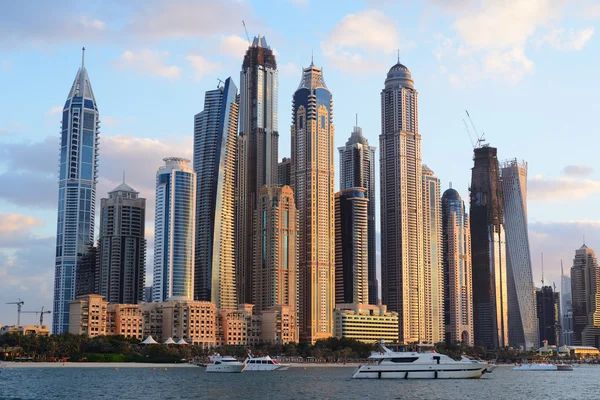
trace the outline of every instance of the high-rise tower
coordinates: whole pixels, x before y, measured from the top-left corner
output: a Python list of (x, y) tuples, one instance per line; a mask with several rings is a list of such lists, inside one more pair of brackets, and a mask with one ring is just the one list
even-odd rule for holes
[(211, 301), (220, 309), (235, 309), (237, 305), (235, 266), (235, 205), (238, 110), (237, 89), (231, 78), (227, 78), (222, 87), (206, 92), (203, 111), (195, 116), (194, 141), (194, 169), (197, 175), (196, 188), (196, 220), (194, 296), (196, 300)]
[(181, 158), (172, 157), (163, 159), (166, 164), (158, 169), (156, 177), (156, 199), (154, 249), (154, 269), (152, 294), (154, 302), (166, 301), (172, 297), (180, 299), (193, 300), (194, 296), (193, 290), (195, 238), (194, 231), (196, 195), (196, 174), (189, 164), (189, 160)]
[(422, 170), (423, 200), (423, 229), (425, 296), (426, 308), (425, 318), (426, 328), (426, 335), (424, 339), (431, 343), (437, 343), (444, 340), (444, 288), (442, 258), (442, 216), (440, 198), (440, 180), (435, 176), (433, 171), (424, 164)]
[(554, 290), (552, 286), (543, 286), (542, 288), (536, 289), (536, 294), (535, 298), (536, 302), (536, 316), (538, 320), (537, 326), (539, 326), (539, 339), (540, 347), (545, 340), (548, 346), (559, 346), (560, 328), (560, 294)]
[(527, 213), (527, 163), (523, 162), (519, 163), (516, 159), (504, 162), (501, 172), (504, 218), (504, 224), (506, 240), (506, 262), (508, 297), (508, 320), (509, 344), (527, 350), (538, 348), (538, 330), (536, 314), (536, 301), (534, 295), (534, 287), (528, 236)]
[(464, 203), (456, 190), (450, 188), (444, 192), (441, 202), (442, 211), (443, 253), (444, 284), (445, 290), (444, 297), (445, 339), (448, 344), (460, 341), (469, 346), (473, 346), (473, 316), (471, 246), (469, 218), (466, 213)]
[(278, 186), (278, 74), (276, 60), (272, 50), (267, 44), (265, 37), (254, 37), (253, 42), (245, 54), (240, 77), (240, 111), (238, 147), (238, 189), (236, 233), (238, 295), (240, 303), (253, 303), (252, 290), (254, 213), (257, 205), (257, 194), (262, 186)]
[(369, 297), (368, 262), (369, 258), (368, 239), (368, 205), (367, 190), (362, 187), (343, 189), (335, 195), (335, 218), (336, 224), (335, 229), (336, 241), (335, 255), (336, 263), (336, 287), (335, 292), (336, 304), (368, 304)]
[(561, 327), (562, 333), (560, 341), (560, 344), (569, 346), (572, 345), (573, 327), (572, 301), (571, 284), (571, 279), (570, 275), (565, 275), (563, 268), (562, 259), (561, 262), (561, 290), (560, 294), (561, 302), (560, 308), (562, 313), (561, 320)]
[(335, 272), (334, 163), (333, 153), (334, 147), (333, 102), (332, 96), (323, 79), (322, 70), (312, 64), (304, 69), (300, 84), (293, 96), (291, 136), (292, 141), (291, 158), (291, 179), (299, 216), (300, 234), (298, 243), (300, 283), (300, 335), (302, 339), (313, 342), (319, 339), (330, 337), (333, 333), (333, 309), (335, 305)]
[(600, 269), (594, 251), (584, 244), (580, 249), (576, 250), (575, 256), (571, 270), (572, 316), (573, 314), (573, 344), (595, 346), (596, 342), (593, 337), (591, 341), (586, 336), (586, 331), (593, 331), (593, 328), (600, 328)]
[(98, 109), (84, 62), (84, 49), (83, 49), (82, 64), (77, 73), (63, 109), (61, 131), (58, 208), (56, 249), (52, 333), (57, 334), (69, 332), (69, 301), (74, 299), (77, 266), (81, 257), (85, 256), (88, 250), (88, 245), (94, 242), (94, 230), (99, 132), (100, 125)]
[(499, 163), (497, 157), (497, 149), (486, 145), (474, 149), (474, 166), (472, 170), (472, 177), (470, 193), (470, 221), (472, 261), (474, 319), (474, 344), (495, 348), (508, 346), (508, 305), (506, 259), (506, 248), (504, 226), (503, 202)]
[(138, 197), (139, 193), (124, 182), (109, 193), (109, 197), (101, 199), (100, 226), (98, 246), (100, 275), (99, 284), (99, 294), (103, 295), (109, 303), (136, 304), (144, 300), (143, 294), (145, 279), (146, 250), (145, 229), (145, 215), (146, 199)]
[(407, 67), (399, 62), (389, 70), (381, 96), (382, 120), (382, 131), (380, 136), (381, 250), (382, 301), (392, 311), (398, 312), (399, 326), (399, 341), (406, 343), (426, 340), (425, 318), (426, 312), (423, 243), (422, 165), (421, 154), (421, 137), (418, 130), (418, 93), (415, 89), (411, 74)]
[(368, 290), (369, 292), (368, 303), (373, 305), (377, 304), (378, 294), (378, 289), (376, 271), (376, 242), (375, 219), (375, 153), (376, 147), (370, 146), (367, 140), (362, 134), (362, 128), (355, 126), (352, 133), (345, 146), (338, 148), (340, 159), (340, 190), (348, 189), (356, 187), (362, 187), (366, 189), (365, 197), (368, 201), (367, 225), (368, 233)]

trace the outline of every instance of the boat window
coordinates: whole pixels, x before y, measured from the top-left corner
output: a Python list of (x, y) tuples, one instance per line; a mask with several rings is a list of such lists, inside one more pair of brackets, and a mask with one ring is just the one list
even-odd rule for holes
[(274, 364), (272, 360), (268, 360), (269, 365), (270, 364)]
[(420, 357), (405, 357), (403, 358), (393, 358), (389, 361), (396, 363), (411, 363), (417, 360)]
[(253, 364), (256, 362), (253, 360), (251, 360), (248, 362)]

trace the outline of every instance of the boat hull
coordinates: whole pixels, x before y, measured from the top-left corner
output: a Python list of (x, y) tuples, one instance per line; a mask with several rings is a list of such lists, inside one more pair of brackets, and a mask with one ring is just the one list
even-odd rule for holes
[(240, 373), (244, 371), (245, 365), (243, 364), (237, 365), (215, 364), (210, 364), (206, 366), (206, 373)]
[(360, 379), (476, 379), (481, 377), (486, 371), (487, 365), (445, 365), (442, 364), (433, 366), (429, 365), (413, 365), (409, 368), (403, 368), (399, 366), (384, 366), (380, 365), (368, 366), (362, 366), (354, 373), (353, 378)]
[(287, 370), (290, 366), (289, 364), (246, 364), (246, 368), (245, 371), (283, 371)]

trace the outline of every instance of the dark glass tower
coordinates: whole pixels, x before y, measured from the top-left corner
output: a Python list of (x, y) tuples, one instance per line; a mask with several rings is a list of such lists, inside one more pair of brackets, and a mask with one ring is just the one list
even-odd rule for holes
[(222, 87), (206, 92), (203, 111), (195, 116), (194, 151), (194, 169), (197, 175), (196, 188), (196, 233), (194, 294), (196, 300), (211, 301), (221, 309), (234, 309), (237, 305), (235, 267), (235, 213), (234, 206), (236, 183), (236, 160), (238, 116), (238, 105), (237, 88), (231, 78), (227, 78)]
[(362, 128), (355, 126), (351, 135), (344, 147), (339, 147), (340, 165), (340, 190), (358, 187), (366, 188), (365, 196), (368, 201), (368, 293), (368, 303), (373, 305), (377, 304), (378, 294), (378, 289), (376, 271), (376, 241), (375, 218), (375, 146), (370, 146), (367, 140), (362, 134)]
[(82, 52), (82, 64), (78, 71), (63, 109), (60, 149), (59, 187), (54, 292), (52, 333), (57, 334), (69, 331), (69, 302), (73, 300), (76, 288), (76, 273), (78, 264), (88, 251), (88, 245), (93, 243), (95, 211), (99, 131), (100, 124), (98, 109), (84, 62)]
[(541, 346), (545, 340), (548, 346), (559, 346), (560, 330), (560, 294), (554, 291), (551, 286), (544, 286), (540, 289), (536, 289), (537, 316), (539, 332), (539, 342)]
[(508, 345), (508, 305), (505, 236), (503, 222), (503, 202), (499, 163), (497, 157), (497, 149), (485, 145), (474, 150), (474, 164), (470, 192), (470, 200), (472, 264), (474, 319), (474, 344), (493, 348), (504, 347)]
[(109, 197), (101, 199), (100, 226), (100, 235), (98, 243), (100, 277), (99, 282), (99, 294), (103, 295), (109, 303), (128, 304), (136, 304), (143, 301), (143, 296), (145, 277), (146, 251), (145, 228), (145, 215), (146, 199), (138, 197), (139, 193), (124, 182), (109, 193)]
[(238, 155), (238, 194), (236, 218), (237, 251), (236, 272), (238, 279), (238, 298), (240, 303), (253, 303), (252, 295), (253, 269), (253, 218), (257, 203), (257, 193), (263, 185), (275, 187), (278, 183), (278, 75), (276, 59), (265, 38), (257, 36), (245, 54), (240, 77), (240, 108)]

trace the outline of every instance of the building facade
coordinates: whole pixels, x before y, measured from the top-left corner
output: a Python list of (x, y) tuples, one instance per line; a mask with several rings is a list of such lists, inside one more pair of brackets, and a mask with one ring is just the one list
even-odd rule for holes
[(442, 218), (440, 192), (440, 180), (435, 176), (433, 171), (424, 164), (422, 170), (423, 230), (425, 295), (426, 311), (425, 317), (426, 327), (426, 334), (425, 339), (431, 343), (437, 343), (444, 340), (445, 335), (444, 326), (444, 280), (442, 258), (443, 254), (442, 233)]
[(355, 187), (342, 190), (335, 194), (335, 304), (353, 303), (369, 304), (369, 291), (370, 287), (368, 276), (369, 247), (368, 224), (368, 215), (369, 201), (366, 188), (360, 187)]
[(509, 345), (527, 350), (535, 349), (539, 346), (537, 321), (535, 309), (535, 301), (530, 250), (528, 236), (527, 211), (527, 162), (519, 162), (515, 159), (504, 162), (502, 167), (501, 174), (504, 214), (504, 224), (506, 240), (506, 261), (508, 300), (508, 317)]
[(548, 346), (559, 346), (560, 332), (560, 294), (554, 291), (551, 286), (544, 286), (541, 288), (536, 288), (536, 302), (538, 326), (539, 343), (546, 341)]
[(470, 194), (470, 221), (472, 260), (474, 331), (474, 344), (491, 348), (508, 347), (508, 307), (505, 234), (504, 227), (503, 202), (499, 163), (497, 157), (497, 149), (484, 145), (474, 150), (474, 166), (472, 170), (472, 176)]
[(333, 336), (333, 310), (335, 303), (335, 266), (334, 163), (333, 152), (334, 146), (333, 101), (332, 96), (323, 79), (322, 70), (312, 64), (304, 69), (300, 84), (293, 96), (291, 138), (292, 186), (299, 215), (300, 236), (298, 241), (300, 297), (299, 318), (301, 339), (312, 342)]
[(445, 338), (447, 343), (462, 342), (469, 346), (473, 346), (473, 315), (471, 247), (469, 218), (466, 213), (464, 203), (456, 190), (450, 188), (445, 191), (441, 199), (442, 215), (442, 232), (444, 285), (445, 289), (444, 300)]
[(278, 163), (278, 185), (280, 186), (291, 185), (291, 159), (284, 157), (281, 162)]
[(384, 89), (381, 93), (382, 129), (380, 137), (381, 254), (382, 300), (390, 310), (398, 313), (399, 327), (399, 341), (404, 343), (425, 341), (427, 337), (425, 316), (426, 314), (424, 265), (421, 139), (418, 128), (418, 96), (409, 69), (399, 62), (388, 71)]
[(69, 302), (70, 310), (69, 333), (77, 335), (85, 335), (89, 337), (103, 336), (106, 335), (107, 310), (108, 302), (104, 300), (103, 296), (95, 294), (87, 294), (89, 295), (80, 296)]
[(561, 311), (562, 315), (561, 326), (562, 330), (561, 345), (572, 346), (573, 326), (572, 304), (571, 293), (571, 279), (570, 275), (565, 275), (563, 270), (562, 259), (561, 262)]
[(253, 41), (245, 55), (240, 76), (240, 109), (238, 151), (238, 176), (237, 235), (237, 270), (239, 303), (252, 303), (253, 265), (253, 222), (258, 192), (262, 186), (278, 186), (278, 75), (276, 59), (273, 50), (268, 46), (265, 37), (257, 36)]
[(98, 109), (87, 71), (84, 65), (82, 54), (82, 64), (78, 71), (62, 111), (60, 151), (60, 162), (58, 178), (58, 205), (53, 311), (52, 333), (57, 334), (69, 332), (69, 302), (75, 298), (76, 273), (79, 260), (88, 252), (88, 245), (94, 243), (94, 229), (99, 137), (100, 123)]
[(366, 190), (365, 197), (368, 201), (367, 215), (368, 243), (368, 284), (369, 296), (368, 303), (373, 305), (377, 304), (378, 294), (378, 289), (376, 269), (376, 255), (375, 200), (375, 153), (376, 147), (370, 146), (367, 140), (362, 134), (362, 128), (355, 126), (352, 133), (345, 146), (338, 148), (340, 161), (340, 190), (361, 187)]
[(108, 304), (106, 314), (106, 335), (121, 336), (125, 338), (134, 338), (140, 340), (144, 340), (143, 333), (144, 322), (143, 319), (143, 310), (141, 305), (137, 304)]
[(585, 340), (584, 334), (584, 330), (588, 330), (591, 335), (592, 328), (596, 327), (600, 328), (600, 271), (594, 251), (584, 244), (580, 249), (576, 250), (575, 256), (571, 270), (571, 284), (573, 327), (573, 341), (574, 345), (580, 345), (589, 346), (590, 339)]
[(99, 266), (100, 262), (99, 258), (98, 247), (94, 246), (90, 243), (86, 254), (79, 258), (76, 269), (75, 297), (76, 297), (88, 294), (99, 294), (100, 269)]
[(272, 344), (284, 344), (292, 342), (297, 343), (299, 340), (299, 335), (298, 326), (296, 318), (297, 314), (296, 311), (289, 306), (284, 305), (280, 306), (272, 307), (261, 312), (261, 341)]
[(334, 313), (334, 336), (337, 338), (346, 338), (353, 339), (372, 344), (381, 340), (388, 342), (395, 342), (398, 338), (398, 314), (395, 312), (388, 312), (385, 305), (353, 304), (336, 305)]
[(166, 165), (159, 168), (156, 178), (156, 199), (154, 249), (154, 267), (152, 295), (155, 302), (167, 301), (173, 297), (180, 299), (193, 300), (194, 258), (194, 240), (196, 174), (189, 164), (190, 160), (172, 157), (164, 159)]
[(101, 199), (100, 230), (98, 245), (99, 269), (99, 294), (103, 295), (109, 303), (130, 304), (136, 304), (144, 300), (143, 294), (145, 281), (146, 247), (145, 232), (145, 217), (146, 199), (139, 197), (139, 193), (124, 182), (109, 193), (109, 197)]
[(298, 305), (298, 255), (297, 251), (298, 229), (298, 217), (292, 189), (288, 186), (278, 187), (263, 186), (259, 193), (254, 225), (257, 229), (254, 236), (254, 267), (253, 276), (255, 281), (253, 285), (253, 297), (255, 301), (255, 310), (259, 313), (273, 307), (289, 306), (295, 321)]
[(206, 92), (203, 111), (195, 116), (194, 135), (194, 169), (197, 175), (196, 186), (196, 205), (194, 281), (194, 296), (196, 300), (211, 301), (219, 308), (233, 308), (237, 307), (235, 249), (235, 207), (238, 107), (237, 89), (231, 78), (227, 78), (222, 86), (214, 90)]

